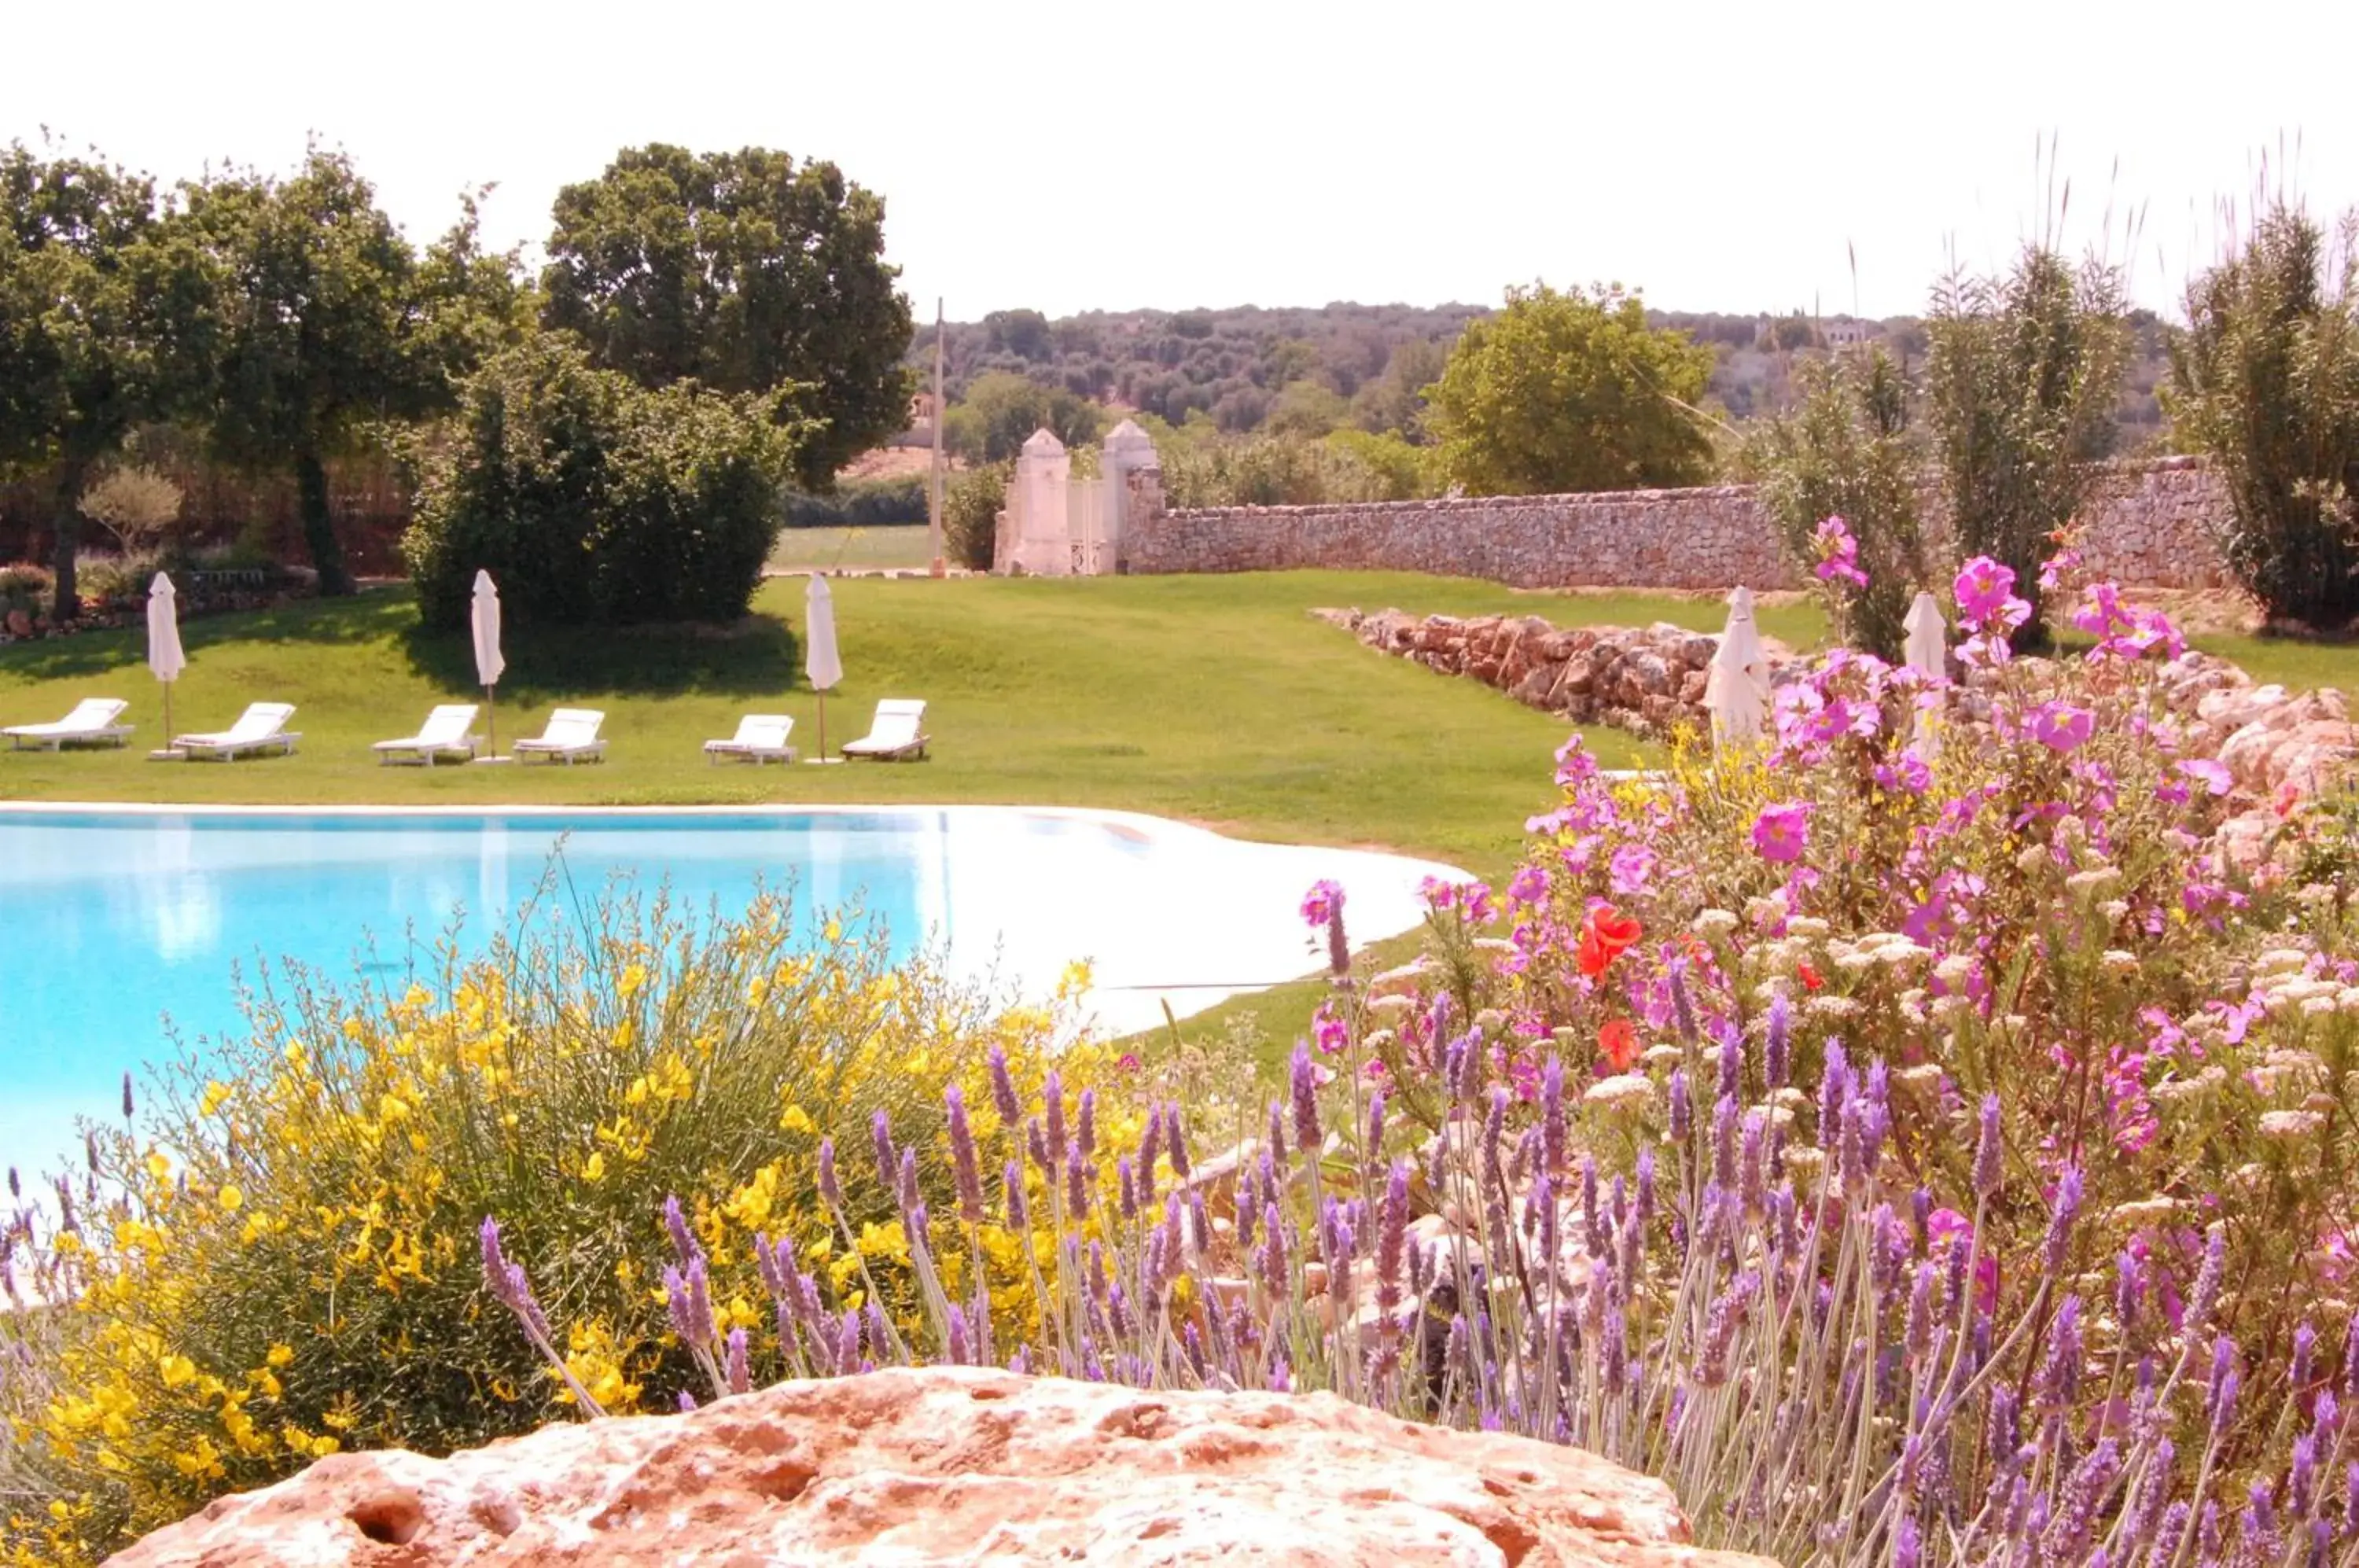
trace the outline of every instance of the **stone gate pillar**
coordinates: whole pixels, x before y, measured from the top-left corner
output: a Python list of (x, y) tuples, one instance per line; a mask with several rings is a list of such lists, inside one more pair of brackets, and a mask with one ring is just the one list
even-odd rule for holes
[(1106, 436), (1103, 448), (1102, 468), (1109, 491), (1108, 517), (1115, 569), (1125, 558), (1133, 523), (1136, 521), (1134, 475), (1148, 469), (1159, 473), (1159, 458), (1151, 438), (1130, 419), (1125, 419)]
[(1071, 573), (1071, 541), (1068, 513), (1071, 457), (1052, 431), (1042, 427), (1024, 442), (1016, 462), (1007, 520), (1015, 534), (1008, 561), (1011, 571), (1035, 575), (1066, 575)]

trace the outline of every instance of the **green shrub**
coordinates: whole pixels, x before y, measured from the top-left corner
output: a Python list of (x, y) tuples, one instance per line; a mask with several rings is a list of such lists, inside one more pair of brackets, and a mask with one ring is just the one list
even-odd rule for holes
[(106, 604), (145, 593), (156, 572), (164, 566), (161, 558), (151, 555), (80, 556), (76, 568), (76, 590), (82, 599)]
[(543, 334), (491, 360), (465, 387), (457, 441), (425, 461), (415, 519), (402, 544), (428, 625), (462, 626), (474, 572), (486, 568), (499, 583), (505, 608), (516, 621), (597, 624), (670, 620), (729, 621), (745, 614), (776, 536), (777, 489), (802, 427), (780, 424), (776, 397), (721, 397), (688, 381), (649, 392), (619, 373), (594, 369), (578, 346), (560, 335)]
[(1229, 437), (1198, 430), (1193, 422), (1160, 451), (1169, 503), (1175, 507), (1297, 506), (1406, 499), (1434, 493), (1432, 460), (1427, 449), (1415, 448), (1398, 438), (1338, 430), (1321, 440), (1268, 434)]
[[(281, 975), (249, 1000), (246, 1030), (163, 1072), (137, 1122), (92, 1134), (88, 1174), (66, 1182), (68, 1233), (17, 1243), (17, 1278), (43, 1252), (35, 1289), (70, 1309), (26, 1317), (0, 1312), (0, 1417), (19, 1423), (0, 1454), (0, 1496), (59, 1499), (82, 1556), (97, 1556), (223, 1492), (267, 1482), (336, 1447), (401, 1446), (435, 1454), (535, 1428), (568, 1398), (483, 1292), (476, 1231), (485, 1213), (503, 1214), (573, 1331), (565, 1343), (571, 1371), (605, 1409), (634, 1410), (639, 1386), (676, 1388), (688, 1363), (667, 1334), (657, 1281), (635, 1267), (664, 1241), (658, 1212), (671, 1193), (714, 1260), (714, 1301), (737, 1323), (766, 1319), (750, 1244), (756, 1232), (785, 1239), (837, 1291), (853, 1291), (901, 1249), (894, 1202), (865, 1150), (873, 1115), (939, 1138), (944, 1089), (956, 1083), (988, 1121), (987, 1052), (999, 1047), (1027, 1086), (1038, 1083), (1055, 1021), (1046, 1011), (993, 1012), (924, 960), (891, 966), (880, 935), (849, 935), (834, 918), (799, 923), (786, 901), (764, 896), (735, 920), (612, 894), (581, 913), (530, 922), (477, 960), (444, 951), (406, 986), (333, 989), (301, 974)], [(842, 1206), (861, 1230), (840, 1250), (815, 1197), (817, 1151), (828, 1137), (842, 1149)], [(1058, 1057), (1068, 1083), (1087, 1077), (1095, 1051)]]
[(2359, 615), (2359, 212), (2344, 217), (2335, 247), (2307, 212), (2279, 204), (2259, 221), (2239, 252), (2192, 281), (2188, 295), (2189, 329), (2173, 338), (2168, 411), (2182, 444), (2209, 455), (2226, 485), (2232, 508), (2219, 537), (2223, 553), (2238, 580), (2273, 619), (2340, 631)]
[(0, 565), (0, 617), (19, 610), (30, 616), (47, 614), (54, 578), (47, 568), (28, 562)]
[[(1800, 402), (1790, 413), (1759, 422), (1753, 431), (1745, 457), (1759, 476), (1758, 495), (1797, 573), (1816, 583), (1843, 640), (1897, 662), (1906, 641), (1904, 623), (1915, 593), (1936, 575), (1919, 527), (1905, 387), (1896, 366), (1880, 350), (1864, 359), (1847, 357), (1806, 362), (1797, 373)], [(1856, 570), (1867, 579), (1863, 584), (1827, 571), (1819, 554), (1822, 526), (1831, 516), (1842, 518), (1857, 547)]]
[(927, 524), (929, 519), (927, 476), (920, 474), (908, 474), (843, 485), (832, 495), (816, 495), (792, 490), (787, 494), (784, 509), (787, 528), (827, 527), (875, 528)]
[(974, 571), (988, 571), (993, 564), (997, 515), (1006, 507), (1007, 486), (1013, 473), (1012, 462), (984, 464), (951, 477), (944, 495), (944, 548), (951, 561)]
[(2039, 568), (2054, 550), (2056, 539), (2094, 494), (2116, 432), (2114, 410), (2131, 343), (2119, 271), (2093, 257), (2077, 269), (2053, 250), (2029, 245), (2004, 279), (1954, 272), (1937, 284), (1926, 324), (1929, 344), (1926, 392), (1939, 463), (1951, 507), (1952, 535), (1960, 558), (1987, 556), (2011, 570), (2032, 613), (2013, 639), (2020, 648), (2043, 640)]

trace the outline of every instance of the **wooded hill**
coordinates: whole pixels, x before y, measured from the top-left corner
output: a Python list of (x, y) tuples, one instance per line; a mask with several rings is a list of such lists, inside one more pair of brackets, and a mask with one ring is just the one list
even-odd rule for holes
[[(946, 327), (947, 393), (955, 404), (976, 377), (992, 371), (1010, 372), (1110, 407), (1155, 414), (1177, 425), (1199, 410), (1227, 433), (1290, 427), (1310, 433), (1344, 426), (1417, 436), (1418, 389), (1432, 380), (1466, 323), (1491, 313), (1488, 307), (1452, 303), (1435, 307), (1336, 303), (1315, 308), (1093, 311), (1052, 320), (1033, 310), (1006, 310)], [(1709, 393), (1719, 412), (1738, 421), (1781, 406), (1796, 354), (1864, 337), (1909, 367), (1922, 364), (1927, 343), (1919, 319), (1648, 310), (1649, 324), (1680, 330), (1716, 351)], [(2119, 412), (2125, 450), (2140, 450), (2159, 440), (2163, 423), (2153, 388), (2167, 371), (2162, 329), (2152, 311), (2134, 312), (2136, 343)], [(935, 332), (929, 324), (919, 328), (908, 358), (929, 386)]]

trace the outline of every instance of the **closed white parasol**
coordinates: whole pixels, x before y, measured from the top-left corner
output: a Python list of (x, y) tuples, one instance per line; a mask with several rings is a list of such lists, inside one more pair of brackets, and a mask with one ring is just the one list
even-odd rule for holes
[(824, 576), (814, 572), (808, 578), (806, 602), (806, 674), (819, 696), (819, 744), (813, 762), (837, 761), (828, 752), (824, 726), (825, 693), (842, 681), (843, 672), (838, 645), (832, 592)]
[[(1931, 683), (1946, 681), (1947, 626), (1934, 593), (1919, 591), (1903, 625), (1907, 636), (1904, 663)], [(1917, 713), (1913, 735), (1920, 755), (1930, 757), (1939, 750), (1939, 735), (1932, 710), (1921, 706)]]
[(1715, 739), (1723, 744), (1748, 744), (1760, 738), (1769, 692), (1768, 668), (1755, 620), (1753, 597), (1748, 588), (1739, 586), (1728, 596), (1729, 615), (1709, 668), (1704, 703), (1712, 717)]
[(168, 575), (159, 572), (152, 582), (147, 606), (147, 662), (152, 673), (163, 684), (164, 741), (168, 747), (172, 734), (170, 698), (172, 685), (187, 665), (177, 621), (176, 591)]
[(480, 682), (486, 693), (488, 755), (496, 756), (495, 688), (505, 670), (502, 644), (502, 610), (496, 588), (487, 571), (479, 570), (474, 579), (470, 615), (474, 655)]

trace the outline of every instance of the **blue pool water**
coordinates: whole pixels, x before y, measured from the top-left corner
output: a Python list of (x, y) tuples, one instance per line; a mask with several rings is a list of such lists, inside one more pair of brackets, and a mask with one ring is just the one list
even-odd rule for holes
[(557, 857), (583, 895), (614, 883), (735, 914), (758, 887), (794, 890), (799, 904), (833, 909), (855, 902), (883, 927), (897, 954), (939, 944), (953, 970), (1012, 995), (1043, 996), (1071, 960), (1091, 959), (1097, 985), (1088, 1002), (1100, 1026), (1122, 1031), (1152, 1024), (1166, 998), (1181, 1013), (1314, 966), (1294, 909), (1310, 881), (1331, 877), (1346, 886), (1355, 936), (1373, 940), (1415, 923), (1418, 881), (1446, 867), (1356, 852), (1249, 844), (1151, 819), (998, 808), (756, 813), (667, 812), (266, 814), (184, 811), (61, 812), (0, 809), (0, 1161), (42, 1167), (71, 1145), (72, 1117), (111, 1113), (123, 1072), (170, 1055), (165, 1020), (190, 1046), (238, 1025), (234, 975), (251, 980), (263, 962), (296, 958), (338, 982), (396, 978), (463, 912), (462, 945), (478, 948), (522, 911)]

